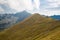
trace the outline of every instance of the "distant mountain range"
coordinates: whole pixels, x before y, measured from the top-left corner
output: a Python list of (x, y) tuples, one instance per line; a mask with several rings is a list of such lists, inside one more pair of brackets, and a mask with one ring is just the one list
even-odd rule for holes
[(50, 17), (54, 19), (60, 20), (60, 15), (55, 15), (53, 16)]
[(59, 20), (55, 20), (51, 18), (43, 16), (42, 16), (39, 14), (34, 14), (28, 17), (28, 18), (21, 22), (15, 25), (11, 26), (11, 28), (9, 28), (9, 29), (2, 32), (0, 32), (0, 40), (60, 40), (60, 21)]
[(10, 26), (11, 26), (17, 23), (22, 21), (26, 18), (30, 16), (31, 14), (25, 11), (21, 12), (19, 12), (15, 14), (11, 13), (13, 14), (0, 14), (0, 30), (2, 30), (9, 27)]

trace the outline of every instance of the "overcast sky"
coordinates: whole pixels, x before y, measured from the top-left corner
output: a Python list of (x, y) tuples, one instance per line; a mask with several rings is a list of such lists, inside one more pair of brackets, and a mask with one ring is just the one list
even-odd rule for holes
[[(56, 15), (60, 15), (60, 0), (0, 0), (0, 4), (8, 4), (10, 8), (11, 8), (19, 12), (26, 10), (27, 11), (31, 13), (33, 13), (37, 12), (43, 15), (49, 15), (47, 16)], [(4, 10), (1, 6), (0, 8), (0, 12), (4, 11)]]

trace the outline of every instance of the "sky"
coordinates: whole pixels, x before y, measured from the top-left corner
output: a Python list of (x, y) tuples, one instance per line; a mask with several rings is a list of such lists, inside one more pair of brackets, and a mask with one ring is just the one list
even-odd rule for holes
[[(6, 5), (7, 3), (8, 7), (10, 7), (12, 9), (17, 10), (14, 12), (20, 12), (26, 10), (28, 12), (33, 13), (31, 14), (36, 13), (38, 13), (42, 15), (52, 16), (53, 15), (60, 15), (60, 0), (0, 0), (0, 5), (2, 4)], [(0, 6), (0, 12), (5, 12), (5, 10)], [(9, 9), (9, 11), (10, 11), (10, 10)]]

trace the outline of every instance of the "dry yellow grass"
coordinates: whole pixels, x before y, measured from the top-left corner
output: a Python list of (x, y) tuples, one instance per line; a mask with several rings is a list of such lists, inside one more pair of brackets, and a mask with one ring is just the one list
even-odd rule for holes
[[(39, 15), (39, 14), (35, 14), (30, 17), (26, 19), (20, 23), (19, 23), (4, 31), (0, 33), (0, 40), (54, 40), (54, 39), (58, 40), (59, 39), (60, 40), (59, 37), (60, 39), (60, 33), (59, 35), (60, 31), (60, 21), (55, 20), (50, 18), (47, 18)], [(55, 36), (55, 34), (56, 34), (56, 35)], [(53, 35), (53, 36), (52, 37), (52, 35)]]

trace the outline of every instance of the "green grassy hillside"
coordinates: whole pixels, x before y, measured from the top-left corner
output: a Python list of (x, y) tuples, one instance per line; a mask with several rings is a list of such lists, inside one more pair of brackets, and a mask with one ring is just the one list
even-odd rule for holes
[(20, 23), (19, 23), (4, 31), (0, 33), (0, 40), (60, 40), (60, 21), (54, 20), (55, 19), (45, 17), (38, 14), (33, 14), (32, 16), (26, 19)]

